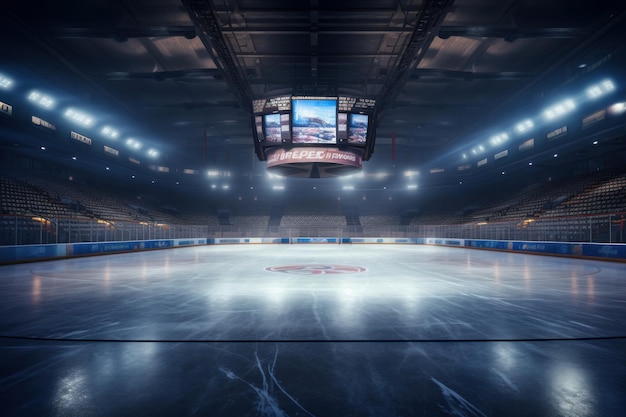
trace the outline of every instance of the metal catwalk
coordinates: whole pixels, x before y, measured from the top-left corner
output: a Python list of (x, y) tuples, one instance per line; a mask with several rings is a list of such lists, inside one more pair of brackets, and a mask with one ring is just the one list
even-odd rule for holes
[(239, 245), (209, 246), (74, 259), (0, 267), (0, 413), (4, 416), (135, 416), (140, 415), (249, 416), (622, 416), (626, 407), (626, 273), (625, 264), (452, 248), (409, 245)]

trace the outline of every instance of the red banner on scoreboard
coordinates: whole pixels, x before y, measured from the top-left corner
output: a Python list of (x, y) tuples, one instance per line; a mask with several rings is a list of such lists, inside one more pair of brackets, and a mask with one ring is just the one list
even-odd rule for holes
[(300, 163), (310, 163), (314, 162), (323, 163), (331, 163), (345, 165), (349, 165), (361, 168), (362, 162), (361, 156), (355, 153), (334, 148), (316, 148), (303, 148), (288, 150), (280, 148), (268, 152), (267, 161), (267, 167), (285, 164)]

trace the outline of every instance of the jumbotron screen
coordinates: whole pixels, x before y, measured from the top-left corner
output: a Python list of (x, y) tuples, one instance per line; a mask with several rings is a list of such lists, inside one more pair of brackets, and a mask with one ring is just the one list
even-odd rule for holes
[(266, 151), (270, 148), (281, 147), (288, 149), (299, 147), (316, 146), (335, 147), (343, 149), (349, 148), (361, 155), (364, 160), (368, 160), (373, 151), (376, 121), (376, 103), (374, 99), (339, 96), (278, 96), (253, 101), (253, 134), (256, 154), (260, 160), (266, 160)]

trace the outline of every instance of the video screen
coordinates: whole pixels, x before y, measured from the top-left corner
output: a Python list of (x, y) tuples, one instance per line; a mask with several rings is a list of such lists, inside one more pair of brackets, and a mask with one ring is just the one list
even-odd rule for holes
[(281, 132), (281, 121), (280, 114), (268, 114), (264, 116), (264, 129), (265, 139), (266, 143), (282, 143)]
[(311, 98), (294, 98), (292, 101), (292, 143), (305, 144), (337, 144), (337, 99)]
[(350, 114), (349, 121), (348, 142), (352, 144), (365, 144), (367, 139), (368, 119), (368, 115), (356, 114)]

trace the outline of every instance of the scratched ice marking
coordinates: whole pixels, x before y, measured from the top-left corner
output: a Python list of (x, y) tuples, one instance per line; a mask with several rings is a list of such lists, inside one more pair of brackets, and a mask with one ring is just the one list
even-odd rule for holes
[(447, 406), (447, 411), (454, 416), (464, 417), (479, 416), (486, 417), (486, 415), (459, 394), (433, 377), (431, 377), (431, 380), (438, 385), (441, 390)]
[(302, 411), (311, 417), (315, 417), (315, 415), (306, 410), (292, 395), (288, 393), (280, 383), (275, 374), (275, 368), (278, 356), (278, 348), (274, 355), (272, 362), (268, 364), (266, 370), (263, 366), (257, 352), (255, 350), (255, 358), (256, 366), (262, 378), (262, 386), (260, 387), (240, 377), (230, 370), (222, 367), (218, 368), (228, 379), (241, 381), (245, 384), (257, 394), (257, 404), (256, 411), (260, 416), (273, 417), (290, 417), (280, 407), (276, 394), (280, 394), (274, 389), (277, 388), (286, 397)]

